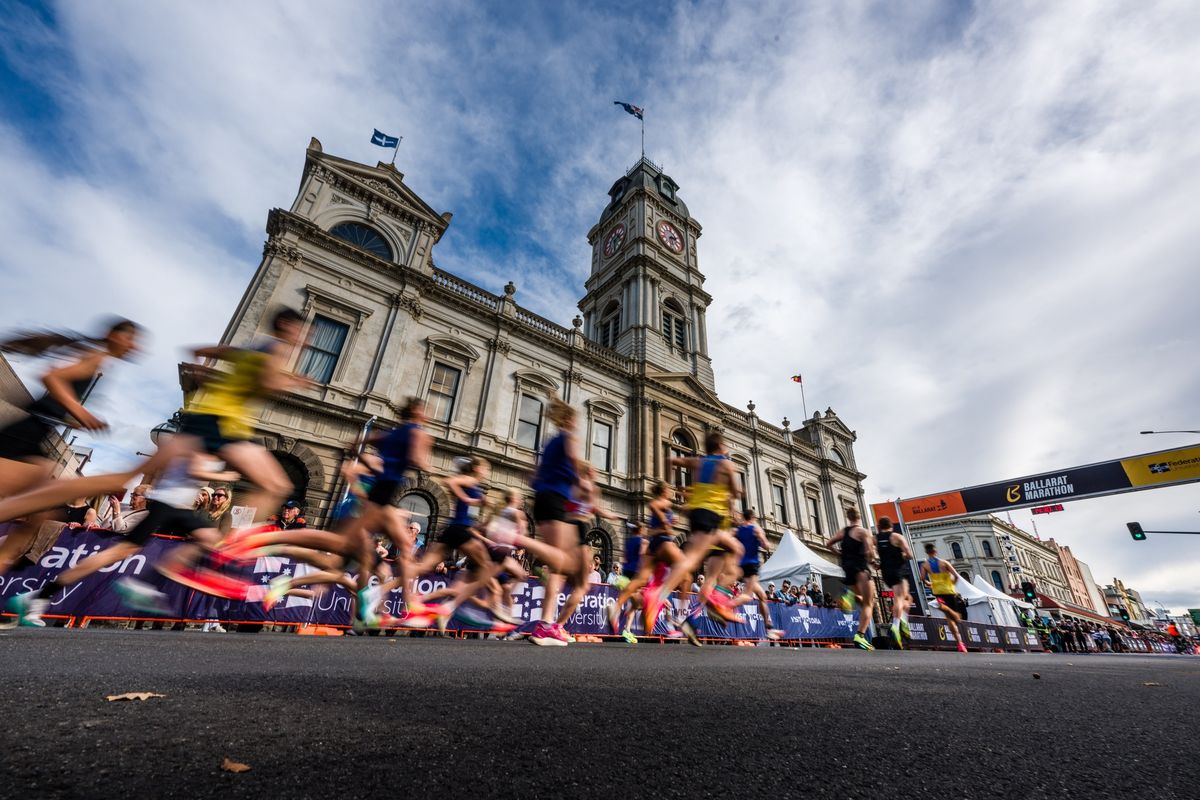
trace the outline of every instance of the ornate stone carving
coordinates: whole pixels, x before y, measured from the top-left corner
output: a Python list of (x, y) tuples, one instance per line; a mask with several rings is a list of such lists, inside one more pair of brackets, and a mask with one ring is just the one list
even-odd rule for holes
[(293, 265), (297, 264), (301, 258), (301, 251), (293, 245), (283, 242), (277, 235), (271, 235), (264, 245), (263, 253), (263, 257), (278, 257)]
[(423, 308), (418, 298), (409, 296), (401, 295), (398, 301), (399, 307), (408, 311), (414, 319), (420, 319), (423, 314)]
[(291, 453), (296, 445), (297, 441), (295, 438), (283, 436), (279, 438), (279, 448), (283, 451)]
[(488, 343), (489, 349), (496, 351), (506, 356), (511, 352), (511, 343), (508, 339), (494, 338), (489, 338)]
[(333, 193), (330, 200), (330, 204), (345, 204), (350, 205), (353, 203), (346, 198), (336, 193)]
[(578, 385), (582, 384), (584, 376), (583, 373), (577, 370), (563, 370), (562, 375), (563, 379), (568, 382), (573, 382)]
[(393, 199), (398, 201), (402, 200), (400, 194), (390, 187), (381, 181), (370, 179), (364, 179), (363, 183), (377, 191)]

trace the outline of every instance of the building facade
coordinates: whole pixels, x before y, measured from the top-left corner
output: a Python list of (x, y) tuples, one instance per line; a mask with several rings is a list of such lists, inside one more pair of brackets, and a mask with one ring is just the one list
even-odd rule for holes
[(1034, 581), (1038, 592), (1063, 601), (1074, 602), (1055, 547), (1038, 539), (1031, 534), (995, 516), (983, 515), (948, 520), (909, 524), (908, 533), (917, 557), (922, 558), (924, 543), (934, 541), (941, 557), (949, 559), (960, 573), (969, 580), (977, 574), (1001, 591), (1011, 592), (1023, 581)]
[[(1086, 565), (1076, 559), (1068, 546), (1061, 545), (1051, 538), (1047, 541), (1056, 550), (1062, 572), (1066, 580), (1070, 596), (1070, 602), (1082, 608), (1091, 610), (1098, 614), (1107, 615), (1106, 607), (1096, 608), (1093, 602), (1092, 593), (1088, 589), (1088, 582), (1089, 578), (1085, 576), (1084, 569)], [(1089, 569), (1086, 576), (1090, 576)]]
[[(435, 211), (409, 188), (393, 165), (368, 166), (329, 155), (312, 139), (297, 194), (290, 207), (269, 212), (263, 257), (222, 338), (223, 344), (246, 346), (265, 334), (272, 310), (287, 305), (303, 311), (312, 332), (295, 365), (315, 386), (294, 391), (260, 410), (261, 440), (284, 465), (310, 520), (320, 525), (344, 488), (337, 476), (343, 452), (370, 420), (389, 427), (408, 396), (424, 397), (435, 446), (433, 469), (445, 473), (456, 455), (481, 455), (492, 463), (491, 490), (527, 487), (541, 444), (549, 434), (544, 414), (550, 394), (560, 396), (580, 412), (580, 453), (595, 469), (604, 507), (628, 520), (643, 516), (653, 483), (662, 478), (680, 486), (690, 480), (685, 471), (669, 468), (670, 456), (701, 453), (706, 432), (723, 430), (746, 491), (746, 506), (758, 508), (769, 534), (792, 528), (814, 544), (841, 523), (849, 506), (864, 511), (862, 480), (854, 455), (855, 433), (831, 410), (815, 414), (796, 428), (759, 419), (752, 401), (740, 409), (718, 398), (708, 344), (706, 312), (713, 299), (705, 290), (697, 243), (702, 227), (690, 214), (673, 180), (644, 157), (615, 181), (587, 238), (592, 248), (591, 271), (571, 326), (560, 325), (520, 307), (512, 281), (496, 294), (437, 268), (433, 252), (453, 216)], [(424, 529), (437, 526), (447, 511), (447, 495), (433, 476), (424, 475), (398, 500)], [(590, 537), (608, 566), (624, 535), (623, 526), (599, 522)], [(180, 380), (186, 394), (206, 368), (183, 365)]]

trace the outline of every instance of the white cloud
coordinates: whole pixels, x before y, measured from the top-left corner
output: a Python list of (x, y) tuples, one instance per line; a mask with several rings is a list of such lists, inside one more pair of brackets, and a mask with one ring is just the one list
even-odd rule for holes
[[(0, 197), (0, 291), (23, 300), (5, 321), (69, 323), (115, 309), (147, 322), (155, 334), (154, 356), (105, 386), (130, 426), (113, 435), (114, 448), (140, 449), (145, 430), (177, 404), (173, 365), (181, 344), (217, 338), (258, 259), (266, 211), (292, 201), (308, 136), (317, 135), (328, 151), (365, 161), (388, 155), (365, 141), (373, 126), (405, 137), (398, 161), (413, 188), (456, 220), (435, 254), (441, 264), (496, 291), (511, 277), (533, 309), (568, 325), (588, 267), (586, 232), (600, 214), (610, 182), (637, 157), (637, 124), (610, 103), (618, 98), (646, 105), (648, 154), (665, 165), (705, 230), (699, 254), (714, 301), (709, 326), (719, 391), (734, 406), (753, 398), (767, 420), (802, 416), (790, 374), (803, 373), (811, 411), (831, 404), (860, 435), (857, 452), (872, 498), (938, 490), (1147, 450), (1140, 428), (1197, 426), (1194, 306), (1200, 238), (1192, 210), (1200, 185), (1199, 9), (1179, 4), (1029, 5), (685, 5), (657, 8), (651, 18), (552, 3), (509, 16), (486, 6), (355, 4), (209, 4), (203, 6), (75, 3), (59, 7), (56, 60), (41, 72), (80, 142), (79, 169), (67, 168), (18, 140), (19, 122), (0, 131), (0, 166), (17, 190)], [(1046, 524), (1105, 580), (1113, 575), (1200, 606), (1194, 582), (1154, 566), (1160, 558), (1185, 558), (1186, 538), (1125, 547), (1123, 519), (1142, 517), (1160, 527), (1194, 527), (1196, 489), (1186, 488), (1078, 504)]]

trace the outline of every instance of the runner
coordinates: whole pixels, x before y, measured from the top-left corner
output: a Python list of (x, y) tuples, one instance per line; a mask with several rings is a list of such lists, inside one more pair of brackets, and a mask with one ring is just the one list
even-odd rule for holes
[(3, 521), (26, 517), (24, 522), (14, 527), (0, 546), (0, 574), (5, 573), (28, 546), (43, 522), (56, 517), (47, 510), (63, 505), (75, 498), (119, 492), (135, 474), (128, 473), (96, 479), (86, 486), (71, 481), (51, 482), (54, 460), (47, 449), (47, 439), (58, 425), (98, 432), (109, 426), (85, 408), (83, 402), (108, 360), (128, 358), (137, 352), (141, 328), (132, 321), (121, 319), (110, 324), (100, 337), (90, 337), (73, 334), (42, 332), (18, 334), (0, 344), (0, 352), (69, 358), (69, 363), (48, 370), (41, 378), (47, 391), (24, 408), (22, 416), (0, 429), (0, 499), (22, 494), (41, 486), (51, 490), (42, 500), (35, 500), (32, 508), (22, 508), (9, 503)]
[(871, 651), (875, 649), (866, 633), (870, 625), (874, 601), (874, 588), (870, 578), (869, 563), (876, 560), (874, 537), (859, 524), (860, 516), (856, 509), (850, 508), (846, 510), (847, 525), (827, 541), (826, 546), (831, 548), (839, 544), (841, 566), (846, 575), (842, 580), (847, 588), (839, 602), (839, 608), (848, 613), (857, 601), (860, 611), (857, 631), (852, 642), (862, 650)]
[[(636, 587), (631, 594), (626, 595), (624, 590), (639, 579), (643, 558), (647, 557), (648, 545), (645, 535), (646, 529), (645, 525), (640, 523), (627, 523), (626, 537), (624, 542), (621, 572), (613, 584), (618, 592), (618, 598), (607, 609), (610, 628), (614, 635), (619, 635), (630, 644), (636, 645), (638, 641), (631, 629), (637, 610), (642, 606)], [(630, 606), (623, 625), (621, 625), (621, 615), (627, 601)]]
[[(723, 621), (736, 620), (736, 613), (730, 606), (727, 596), (716, 590), (718, 569), (723, 570), (725, 559), (740, 559), (743, 550), (737, 539), (723, 526), (735, 516), (734, 505), (742, 494), (737, 473), (727, 455), (722, 434), (712, 430), (705, 438), (705, 457), (672, 457), (669, 464), (688, 468), (695, 477), (688, 494), (689, 534), (683, 561), (673, 569), (657, 596), (646, 610), (647, 617), (655, 616), (672, 591), (685, 586), (693, 573), (704, 564), (706, 578), (700, 589), (700, 600)], [(724, 548), (725, 556), (705, 564), (714, 547)]]
[[(196, 512), (194, 504), (198, 489), (207, 481), (233, 482), (239, 478), (236, 472), (219, 471), (221, 464), (210, 457), (196, 454), (187, 446), (175, 449), (177, 453), (147, 495), (147, 515), (119, 542), (90, 556), (46, 583), (40, 590), (12, 597), (7, 609), (17, 615), (16, 624), (21, 626), (44, 627), (43, 616), (53, 595), (110, 566), (123, 561), (143, 549), (154, 533), (164, 532), (190, 537), (199, 544), (183, 544), (172, 549), (157, 566), (160, 572), (187, 585), (227, 599), (243, 600), (251, 584), (215, 573), (199, 575), (191, 566), (201, 551), (200, 544), (210, 549), (220, 541), (221, 534), (208, 519)], [(164, 615), (171, 612), (166, 595), (151, 585), (124, 575), (114, 583), (114, 589), (133, 609)]]
[(575, 527), (578, 535), (578, 542), (575, 559), (576, 566), (573, 574), (569, 575), (572, 585), (572, 591), (567, 597), (555, 621), (556, 628), (563, 633), (569, 642), (573, 642), (573, 637), (565, 631), (565, 626), (589, 590), (589, 576), (593, 559), (593, 550), (587, 541), (587, 534), (596, 517), (613, 521), (619, 517), (599, 506), (594, 467), (588, 463), (583, 463), (579, 470), (578, 481), (566, 506), (566, 520)]
[(892, 637), (898, 648), (903, 649), (903, 638), (910, 638), (908, 619), (908, 611), (912, 603), (908, 581), (909, 563), (912, 558), (912, 553), (904, 536), (894, 530), (891, 520), (882, 516), (878, 521), (878, 532), (876, 536), (876, 543), (884, 584), (890, 588), (893, 594), (891, 606), (892, 620), (890, 628)]
[[(609, 609), (609, 623), (613, 633), (629, 640), (620, 628), (620, 611), (626, 603), (632, 601), (644, 609), (644, 635), (652, 635), (664, 603), (658, 598), (667, 575), (684, 561), (684, 555), (676, 543), (673, 529), (676, 519), (673, 507), (673, 488), (663, 480), (655, 485), (649, 506), (647, 523), (649, 538), (636, 575), (630, 583), (622, 589), (615, 602)], [(702, 646), (696, 631), (688, 617), (685, 603), (677, 632), (671, 629), (667, 636), (683, 634), (693, 646)], [(648, 608), (655, 602), (657, 606), (652, 615)], [(630, 629), (627, 621), (625, 630)]]
[(574, 433), (576, 422), (576, 411), (557, 397), (551, 397), (547, 417), (559, 432), (544, 445), (533, 482), (534, 496), (534, 516), (539, 537), (562, 554), (557, 564), (549, 565), (543, 580), (545, 592), (541, 620), (535, 627), (529, 638), (533, 644), (541, 646), (564, 646), (569, 643), (565, 633), (557, 623), (557, 598), (567, 575), (575, 574), (583, 567), (578, 563), (582, 556), (572, 525), (568, 521), (568, 504), (579, 479), (577, 449)]
[(956, 640), (958, 652), (966, 653), (967, 649), (961, 637), (957, 623), (961, 620), (959, 609), (961, 605), (961, 598), (955, 587), (959, 576), (953, 565), (936, 557), (936, 543), (928, 542), (924, 547), (927, 557), (920, 567), (921, 580), (925, 586), (931, 589), (946, 620), (947, 626)]
[(740, 567), (741, 576), (744, 584), (744, 593), (732, 603), (733, 607), (748, 604), (757, 600), (768, 640), (779, 640), (784, 632), (771, 626), (772, 621), (767, 596), (758, 579), (758, 573), (761, 565), (760, 552), (770, 555), (771, 549), (765, 534), (756, 522), (756, 513), (752, 508), (744, 513), (744, 522), (736, 528), (735, 534), (743, 549)]

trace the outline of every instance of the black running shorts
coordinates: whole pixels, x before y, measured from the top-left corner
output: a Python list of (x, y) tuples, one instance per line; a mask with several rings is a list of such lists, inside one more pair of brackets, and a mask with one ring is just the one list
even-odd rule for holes
[(33, 459), (46, 459), (51, 458), (46, 442), (52, 430), (51, 426), (38, 417), (27, 415), (0, 429), (0, 459), (19, 461), (29, 461)]
[(379, 506), (391, 506), (397, 492), (403, 483), (401, 480), (378, 478), (371, 487), (367, 496), (367, 500), (372, 503)]
[(452, 549), (456, 549), (473, 538), (472, 530), (469, 526), (452, 524), (446, 527), (442, 532), (438, 540), (442, 544)]
[(667, 534), (656, 534), (649, 539), (647, 549), (647, 553), (653, 557), (661, 547), (668, 542), (674, 541), (674, 536)]
[(882, 578), (885, 585), (889, 587), (894, 587), (902, 582), (906, 582), (908, 572), (903, 565), (895, 567), (884, 566), (882, 570)]
[(565, 510), (567, 498), (556, 492), (542, 490), (535, 494), (533, 511), (535, 522), (540, 523), (550, 521), (566, 521)]
[(180, 417), (179, 433), (201, 438), (205, 451), (211, 454), (216, 454), (227, 445), (237, 443), (243, 440), (226, 437), (222, 432), (220, 426), (220, 416), (209, 414), (182, 413)]
[(756, 577), (759, 573), (760, 565), (759, 561), (752, 563), (745, 563), (741, 564), (741, 568), (744, 580), (752, 577)]
[(702, 534), (707, 534), (715, 532), (720, 529), (723, 519), (721, 515), (707, 509), (698, 508), (692, 509), (689, 513), (689, 526), (691, 533)]
[(191, 509), (182, 509), (154, 500), (147, 500), (147, 514), (124, 538), (142, 548), (147, 543), (152, 535), (158, 533), (186, 536), (197, 530), (215, 527), (211, 519), (206, 519)]
[(865, 563), (854, 563), (852, 564), (843, 564), (842, 567), (845, 572), (845, 576), (842, 580), (842, 583), (847, 586), (853, 586), (857, 584), (859, 573), (867, 573), (869, 577), (869, 569)]

